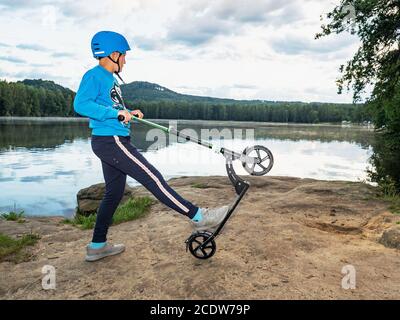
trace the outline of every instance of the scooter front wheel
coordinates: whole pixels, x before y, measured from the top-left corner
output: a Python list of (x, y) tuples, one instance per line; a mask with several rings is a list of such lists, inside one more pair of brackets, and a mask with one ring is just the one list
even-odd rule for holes
[(208, 232), (196, 232), (191, 235), (186, 241), (187, 248), (193, 256), (199, 259), (206, 259), (210, 258), (215, 254), (216, 250), (216, 244), (213, 238), (207, 242), (212, 235), (212, 233)]
[(242, 165), (245, 170), (251, 175), (256, 176), (262, 176), (270, 171), (274, 163), (274, 159), (271, 151), (267, 148), (261, 145), (255, 145), (257, 146), (247, 147), (243, 152)]

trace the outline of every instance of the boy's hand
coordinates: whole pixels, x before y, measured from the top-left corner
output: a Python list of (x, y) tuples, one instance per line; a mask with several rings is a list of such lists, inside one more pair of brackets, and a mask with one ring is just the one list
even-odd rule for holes
[(136, 116), (140, 119), (142, 119), (144, 115), (143, 114), (138, 108), (137, 110), (135, 110), (131, 111), (131, 115), (134, 116)]
[(118, 117), (119, 119), (121, 115), (123, 118), (123, 123), (129, 123), (132, 118), (132, 114), (130, 113), (126, 110), (120, 110), (118, 113)]

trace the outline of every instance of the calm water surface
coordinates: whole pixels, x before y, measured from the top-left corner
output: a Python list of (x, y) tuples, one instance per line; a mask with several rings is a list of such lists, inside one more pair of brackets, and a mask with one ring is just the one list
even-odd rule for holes
[[(88, 123), (82, 119), (44, 119), (40, 120), (16, 119), (0, 119), (0, 212), (22, 209), (29, 215), (57, 215), (72, 216), (76, 205), (76, 194), (80, 189), (103, 181), (100, 161), (92, 152), (90, 144), (90, 131), (87, 127)], [(180, 121), (175, 125), (178, 130), (186, 129), (199, 136), (207, 130), (214, 128), (227, 135), (223, 139), (213, 140), (215, 144), (240, 152), (247, 146), (258, 144), (264, 145), (272, 151), (276, 162), (269, 175), (305, 177), (318, 179), (358, 181), (367, 179), (366, 170), (369, 166), (368, 159), (372, 153), (371, 145), (373, 137), (372, 128), (357, 126), (319, 125), (293, 125), (264, 123)], [(168, 179), (172, 177), (187, 176), (226, 175), (224, 157), (205, 148), (189, 142), (176, 141), (176, 137), (169, 137), (141, 124), (133, 124), (132, 143), (138, 147), (149, 161)], [(240, 174), (246, 174), (239, 162), (235, 167)], [(128, 178), (128, 184), (133, 186), (138, 184), (135, 180)], [(168, 121), (156, 121), (168, 127)]]

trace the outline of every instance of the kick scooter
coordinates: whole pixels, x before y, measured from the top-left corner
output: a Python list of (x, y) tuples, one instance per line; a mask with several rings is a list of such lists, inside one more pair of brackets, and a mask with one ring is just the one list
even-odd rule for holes
[[(212, 257), (216, 251), (216, 244), (215, 239), (221, 231), (246, 193), (250, 186), (250, 183), (244, 180), (237, 175), (233, 167), (232, 162), (236, 160), (241, 161), (243, 167), (250, 175), (257, 176), (263, 176), (271, 170), (274, 161), (273, 156), (270, 150), (264, 146), (260, 145), (256, 145), (251, 147), (247, 147), (242, 153), (238, 153), (225, 148), (219, 148), (215, 147), (210, 143), (185, 134), (172, 127), (168, 128), (144, 119), (134, 116), (133, 119), (139, 122), (152, 127), (157, 128), (167, 133), (172, 134), (210, 149), (214, 149), (217, 153), (221, 153), (225, 157), (227, 174), (236, 192), (236, 197), (229, 207), (228, 211), (224, 219), (214, 231), (197, 231), (191, 234), (185, 242), (187, 250), (195, 257), (199, 259), (207, 259)], [(120, 115), (117, 120), (124, 121), (124, 115)]]

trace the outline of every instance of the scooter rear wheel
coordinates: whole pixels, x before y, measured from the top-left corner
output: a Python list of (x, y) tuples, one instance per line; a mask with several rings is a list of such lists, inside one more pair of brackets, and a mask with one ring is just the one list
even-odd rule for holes
[(197, 232), (193, 234), (186, 240), (187, 248), (193, 256), (199, 259), (206, 259), (210, 258), (215, 254), (216, 250), (216, 244), (213, 238), (204, 247), (204, 243), (213, 235), (209, 232)]

